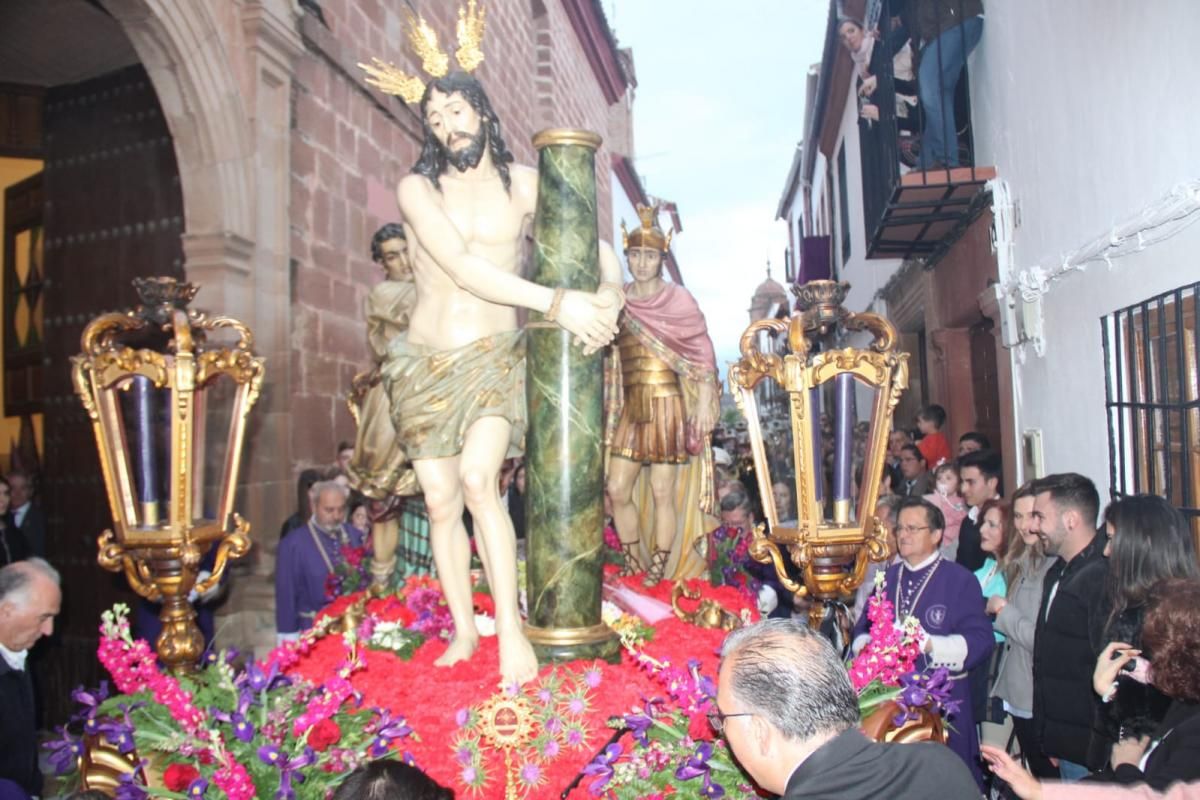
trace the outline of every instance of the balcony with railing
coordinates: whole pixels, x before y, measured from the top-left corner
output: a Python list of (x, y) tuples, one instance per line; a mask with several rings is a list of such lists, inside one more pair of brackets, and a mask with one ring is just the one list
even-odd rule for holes
[(914, 4), (898, 0), (870, 0), (866, 7), (865, 31), (845, 22), (838, 27), (842, 43), (852, 54), (859, 107), (859, 123), (867, 252), (870, 258), (938, 258), (959, 236), (986, 204), (986, 182), (996, 175), (994, 167), (976, 164), (971, 125), (971, 108), (966, 66), (967, 57), (979, 40), (983, 25), (980, 0), (925, 0)]

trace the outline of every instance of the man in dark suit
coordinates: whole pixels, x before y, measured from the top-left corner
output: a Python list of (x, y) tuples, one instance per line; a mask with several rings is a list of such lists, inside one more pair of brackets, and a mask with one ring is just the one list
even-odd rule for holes
[(901, 476), (900, 484), (892, 486), (895, 493), (903, 497), (921, 497), (932, 492), (932, 483), (925, 458), (918, 447), (914, 443), (902, 446), (899, 464)]
[(800, 620), (770, 619), (729, 634), (723, 646), (716, 707), (708, 716), (715, 729), (723, 734), (736, 758), (761, 788), (787, 800), (886, 797), (896, 800), (979, 800), (979, 789), (964, 763), (948, 748), (939, 744), (878, 744), (859, 732), (858, 703), (845, 668), (829, 643)]
[(1089, 741), (1095, 732), (1095, 713), (1099, 701), (1087, 672), (1095, 666), (1099, 652), (1093, 638), (1103, 626), (1108, 563), (1104, 555), (1106, 537), (1097, 533), (1096, 524), (1100, 499), (1092, 480), (1075, 473), (1049, 475), (1037, 482), (1031, 529), (1042, 539), (1047, 557), (1058, 557), (1044, 578), (1042, 600), (1038, 614), (1033, 659), (1033, 725), (1044, 755), (1057, 760), (1060, 774), (1064, 781), (1076, 781), (1104, 765), (1089, 761)]
[(50, 635), (61, 604), (60, 578), (57, 572), (42, 559), (34, 558), (0, 567), (0, 710), (0, 778), (15, 782), (29, 795), (36, 796), (41, 793), (41, 775), (38, 769), (35, 704), (33, 684), (25, 665), (28, 651), (41, 637)]
[(12, 470), (7, 477), (10, 485), (12, 514), (17, 528), (23, 536), (32, 555), (45, 558), (46, 554), (45, 530), (46, 526), (45, 516), (41, 508), (33, 502), (34, 496), (34, 483), (31, 475), (19, 470)]

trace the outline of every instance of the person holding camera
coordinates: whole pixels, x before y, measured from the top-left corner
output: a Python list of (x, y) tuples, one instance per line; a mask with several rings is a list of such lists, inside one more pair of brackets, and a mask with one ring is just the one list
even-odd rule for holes
[[(1200, 580), (1200, 573), (1190, 527), (1184, 516), (1160, 496), (1143, 494), (1124, 497), (1111, 503), (1104, 513), (1104, 526), (1107, 542), (1103, 552), (1108, 562), (1104, 600), (1107, 612), (1102, 637), (1094, 641), (1095, 649), (1113, 654), (1115, 649), (1126, 650), (1143, 648), (1143, 626), (1151, 590), (1162, 581), (1173, 578)], [(1122, 674), (1111, 697), (1097, 710), (1087, 761), (1094, 765), (1104, 765), (1125, 740), (1142, 740), (1163, 720), (1171, 699), (1156, 688), (1127, 674)]]
[[(1200, 579), (1174, 578), (1156, 584), (1149, 596), (1141, 638), (1145, 649), (1137, 649), (1124, 642), (1112, 642), (1099, 654), (1093, 674), (1093, 687), (1103, 702), (1112, 703), (1120, 686), (1128, 681), (1151, 684), (1169, 698), (1170, 704), (1164, 717), (1148, 735), (1124, 737), (1113, 746), (1109, 768), (1087, 778), (1084, 783), (1143, 784), (1159, 792), (1180, 783), (1200, 782), (1200, 664), (1194, 655), (1200, 647)], [(994, 773), (1009, 784), (1015, 794), (1023, 800), (1041, 800), (1048, 795), (1042, 784), (1000, 748), (984, 746), (981, 753)], [(1087, 794), (1081, 783), (1081, 798)]]

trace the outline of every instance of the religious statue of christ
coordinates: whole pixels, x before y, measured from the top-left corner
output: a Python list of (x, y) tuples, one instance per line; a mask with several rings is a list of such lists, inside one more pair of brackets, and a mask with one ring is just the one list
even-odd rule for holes
[(537, 675), (537, 658), (523, 632), (517, 600), (515, 539), (511, 519), (500, 497), (498, 475), (504, 460), (521, 452), (525, 425), (524, 338), (517, 322), (517, 306), (536, 310), (574, 335), (587, 352), (594, 352), (612, 340), (623, 298), (619, 285), (620, 267), (610, 246), (600, 246), (601, 290), (595, 294), (540, 286), (519, 277), (523, 239), (538, 200), (536, 170), (516, 165), (501, 136), (499, 122), (480, 83), (467, 73), (453, 72), (430, 81), (419, 103), (426, 139), (413, 172), (398, 183), (398, 200), (406, 231), (417, 295), (408, 331), (392, 340), (382, 374), (398, 439), (412, 462), (429, 511), (432, 554), (455, 626), (454, 637), (438, 664), (446, 667), (471, 656), (478, 645), (469, 577), (470, 548), (462, 517), (464, 506), (472, 513), (477, 548), (494, 598), (502, 683), (524, 683)]

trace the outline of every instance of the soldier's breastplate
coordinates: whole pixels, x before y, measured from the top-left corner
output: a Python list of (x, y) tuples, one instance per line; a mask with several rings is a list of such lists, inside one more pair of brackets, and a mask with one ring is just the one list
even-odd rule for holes
[(679, 397), (681, 393), (678, 377), (668, 364), (653, 353), (634, 334), (623, 330), (616, 339), (620, 357), (625, 403), (634, 421), (644, 423), (653, 421), (653, 400), (661, 398)]

